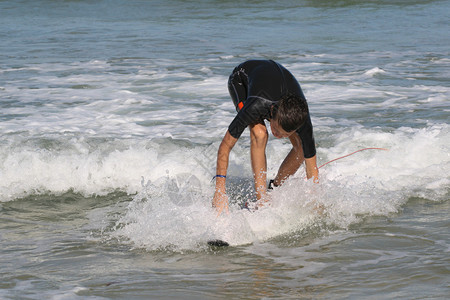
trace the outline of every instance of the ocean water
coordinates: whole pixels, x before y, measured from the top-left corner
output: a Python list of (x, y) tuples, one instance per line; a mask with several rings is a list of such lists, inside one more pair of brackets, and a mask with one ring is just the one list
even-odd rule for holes
[[(450, 292), (450, 108), (449, 1), (355, 1), (197, 1), (117, 0), (15, 1), (2, 0), (0, 8), (0, 299), (448, 299)], [(320, 165), (363, 148), (377, 147), (389, 150), (364, 150), (321, 167), (319, 185), (306, 180), (303, 169), (272, 193), (271, 206), (252, 212), (238, 208), (243, 202), (254, 199), (249, 154), (249, 140), (247, 130), (232, 151), (228, 176), (228, 191), (232, 204), (230, 213), (218, 217), (211, 207), (216, 151), (235, 112), (227, 90), (227, 78), (234, 67), (245, 60), (257, 58), (274, 59), (288, 68), (298, 79), (309, 102)], [(273, 177), (290, 148), (288, 141), (270, 137), (267, 149), (268, 177)], [(205, 243), (212, 238), (226, 239), (232, 247), (211, 249)]]

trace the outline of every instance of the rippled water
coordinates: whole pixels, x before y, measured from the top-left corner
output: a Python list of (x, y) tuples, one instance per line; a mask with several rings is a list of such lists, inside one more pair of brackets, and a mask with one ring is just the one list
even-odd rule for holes
[[(138, 299), (159, 298), (207, 299), (211, 298), (356, 299), (446, 299), (449, 294), (449, 243), (450, 139), (448, 1), (255, 1), (240, 3), (233, 1), (0, 1), (0, 273), (0, 299)], [(250, 58), (273, 58), (288, 68), (298, 78), (308, 100), (314, 126), (319, 165), (362, 148), (381, 147), (390, 151), (366, 150), (323, 166), (319, 186), (305, 180), (303, 170), (272, 194), (272, 206), (255, 212), (238, 209), (242, 202), (253, 199), (248, 133), (244, 133), (230, 156), (228, 192), (234, 205), (230, 214), (218, 218), (210, 207), (216, 150), (235, 112), (226, 87), (228, 75), (237, 64)], [(288, 142), (270, 137), (267, 151), (269, 177), (274, 176), (289, 147)], [(232, 246), (222, 249), (207, 247), (207, 239), (225, 238)]]

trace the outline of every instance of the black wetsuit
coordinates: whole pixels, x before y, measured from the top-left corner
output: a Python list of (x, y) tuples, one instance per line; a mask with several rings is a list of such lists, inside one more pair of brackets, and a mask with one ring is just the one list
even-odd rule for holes
[[(229, 91), (238, 112), (236, 116), (230, 125), (228, 130), (233, 137), (238, 139), (247, 126), (263, 122), (271, 119), (271, 106), (277, 103), (281, 97), (287, 93), (292, 93), (301, 97), (306, 100), (298, 82), (292, 74), (285, 68), (281, 65), (271, 60), (250, 60), (241, 64), (235, 68), (229, 78), (228, 85)], [(305, 158), (312, 158), (316, 153), (315, 144), (313, 134), (313, 129), (309, 114), (304, 124), (296, 131), (301, 139)]]

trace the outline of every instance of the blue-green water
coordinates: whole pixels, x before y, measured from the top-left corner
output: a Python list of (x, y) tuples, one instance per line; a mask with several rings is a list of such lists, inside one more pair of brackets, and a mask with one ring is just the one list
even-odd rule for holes
[[(5, 299), (303, 299), (446, 299), (450, 293), (449, 246), (450, 144), (449, 1), (210, 1), (0, 1), (0, 298)], [(322, 167), (319, 186), (305, 181), (303, 168), (281, 188), (273, 191), (271, 207), (252, 213), (233, 208), (230, 214), (217, 218), (210, 206), (213, 194), (212, 178), (218, 146), (235, 112), (227, 91), (227, 77), (236, 65), (249, 58), (274, 59), (286, 66), (298, 79), (309, 102), (320, 164), (365, 147), (384, 147), (390, 151), (367, 150)], [(228, 189), (231, 200), (237, 204), (253, 197), (248, 136), (245, 132), (231, 154)], [(288, 141), (270, 138), (267, 150), (269, 177), (274, 176), (289, 147)], [(205, 241), (216, 236), (228, 240), (232, 246), (225, 249), (209, 249)]]

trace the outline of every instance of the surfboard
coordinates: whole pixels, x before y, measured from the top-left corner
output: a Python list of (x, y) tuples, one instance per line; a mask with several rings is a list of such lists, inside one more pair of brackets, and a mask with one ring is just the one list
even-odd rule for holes
[(206, 243), (210, 246), (215, 247), (228, 247), (229, 245), (229, 243), (225, 241), (218, 239), (214, 239), (216, 240), (210, 240)]

